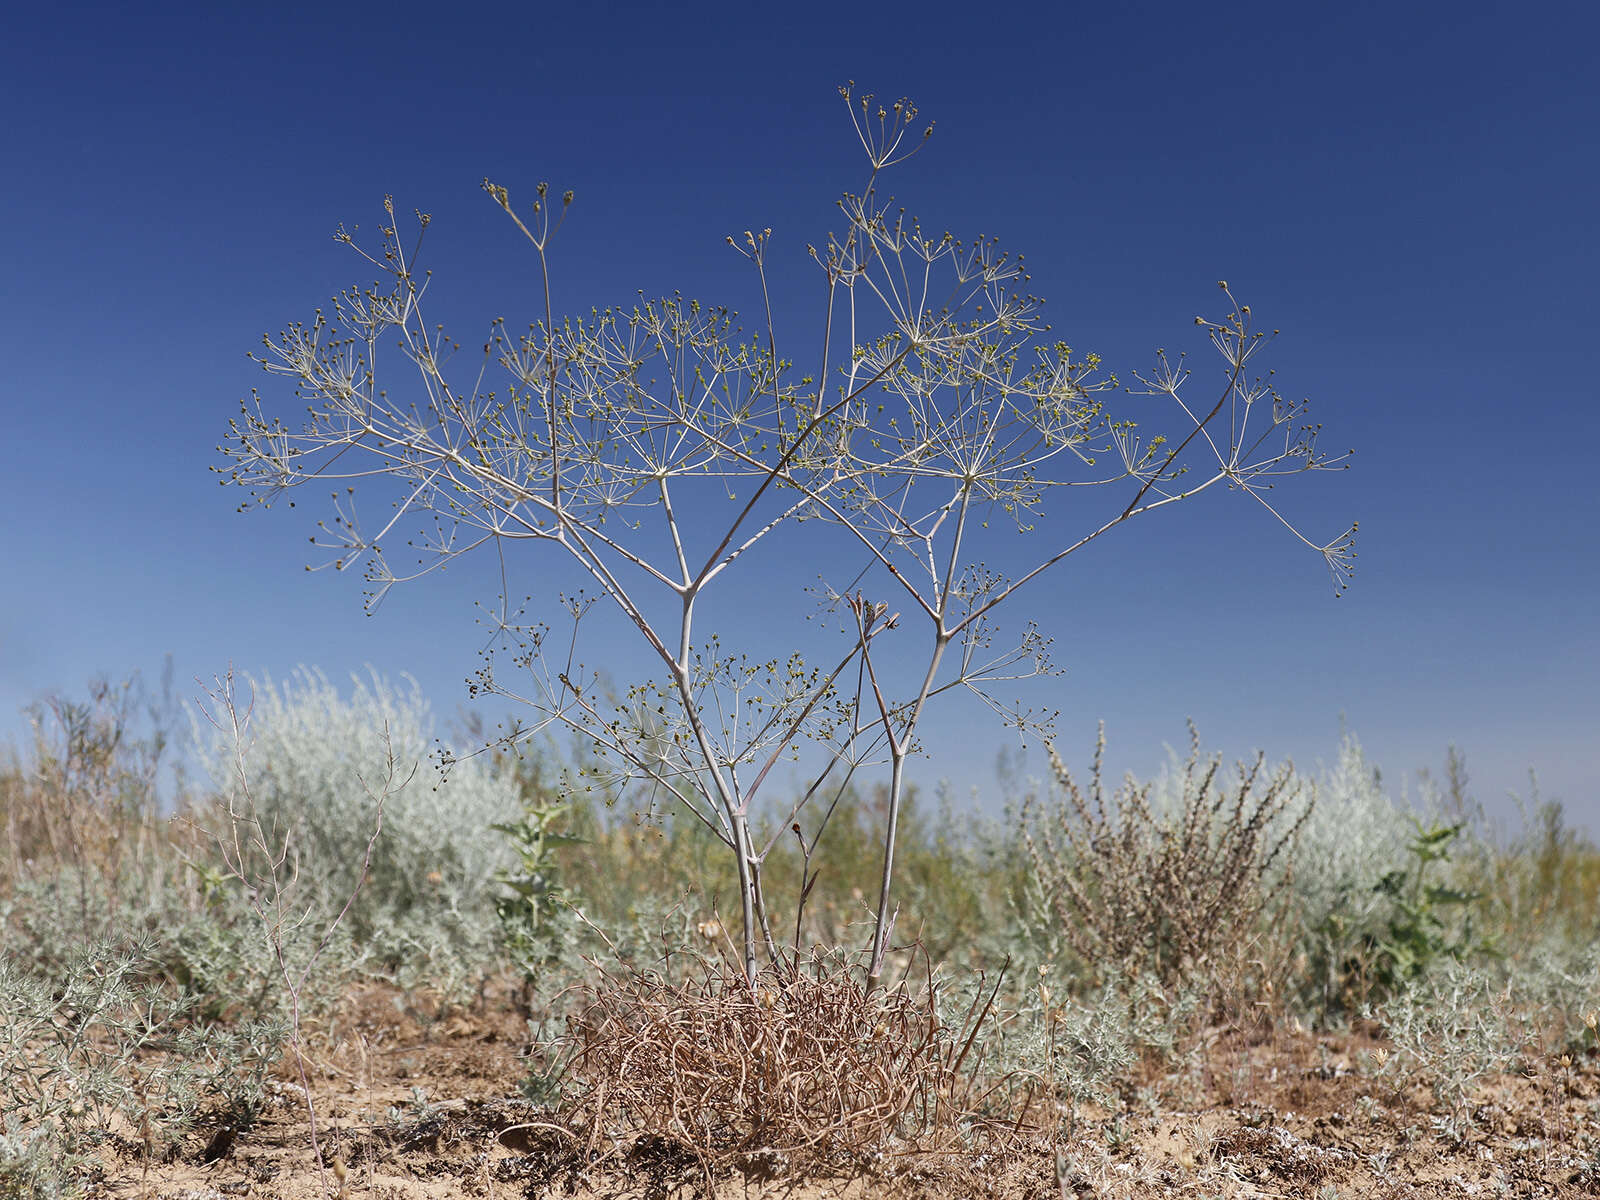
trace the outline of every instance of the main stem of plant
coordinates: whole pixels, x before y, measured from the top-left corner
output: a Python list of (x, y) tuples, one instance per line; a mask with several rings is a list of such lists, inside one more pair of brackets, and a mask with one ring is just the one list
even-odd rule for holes
[(903, 731), (897, 736), (892, 726), (890, 714), (879, 690), (869, 652), (864, 643), (863, 648), (874, 693), (880, 708), (891, 755), (891, 776), (883, 859), (872, 946), (866, 978), (866, 989), (869, 995), (877, 988), (881, 978), (891, 917), (889, 912), (898, 824), (903, 795), (905, 761), (908, 755), (913, 735), (951, 635), (941, 628), (917, 699), (912, 708)]

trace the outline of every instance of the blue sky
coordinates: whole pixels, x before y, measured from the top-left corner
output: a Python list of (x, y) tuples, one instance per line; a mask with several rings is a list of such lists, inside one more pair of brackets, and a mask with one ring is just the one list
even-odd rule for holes
[[(303, 571), (316, 505), (241, 515), (209, 470), (240, 396), (265, 383), (245, 352), (369, 273), (328, 235), (341, 223), (376, 227), (383, 195), (431, 212), (432, 311), (466, 341), (498, 315), (532, 320), (539, 297), (531, 254), (478, 186), (486, 174), (525, 196), (541, 178), (578, 196), (555, 250), (557, 309), (573, 312), (675, 290), (754, 313), (760, 293), (724, 235), (772, 226), (780, 317), (801, 356), (815, 341), (819, 285), (803, 248), (839, 225), (833, 200), (863, 183), (864, 163), (836, 89), (847, 78), (882, 97), (911, 96), (938, 128), (927, 149), (884, 181), (926, 223), (1022, 250), (1058, 333), (1126, 378), (1161, 348), (1207, 353), (1192, 318), (1220, 314), (1218, 278), (1282, 335), (1270, 353), (1284, 391), (1309, 396), (1331, 442), (1357, 449), (1352, 471), (1290, 480), (1279, 496), (1313, 536), (1362, 523), (1355, 585), (1336, 601), (1320, 561), (1239, 496), (1211, 495), (1116, 533), (1045, 580), (1016, 609), (1054, 635), (1063, 676), (1025, 698), (1061, 709), (1061, 746), (1081, 763), (1104, 717), (1116, 765), (1148, 772), (1194, 716), (1209, 746), (1313, 762), (1336, 753), (1342, 720), (1392, 779), (1441, 761), (1450, 742), (1465, 751), (1476, 795), (1493, 809), (1534, 770), (1578, 819), (1600, 827), (1596, 491), (1589, 455), (1600, 431), (1595, 378), (1600, 92), (1592, 66), (1600, 15), (1592, 5), (1073, 5), (955, 8), (478, 5), (448, 11), (397, 4), (371, 8), (39, 6), (11, 18), (0, 56), (8, 113), (0, 138), (8, 269), (0, 310), (7, 365), (0, 392), (9, 455), (0, 598), (0, 734), (17, 735), (20, 705), (98, 674), (155, 673), (170, 652), (180, 683), (227, 667), (281, 678), (304, 662), (342, 679), (365, 665), (417, 677), (439, 714), (455, 711), (481, 642), (472, 603), (495, 589), (474, 567), (419, 582), (363, 616), (358, 578)], [(917, 777), (995, 802), (994, 755), (1007, 741), (974, 705), (934, 715)], [(789, 636), (751, 606), (793, 584), (792, 562), (766, 560), (717, 616), (730, 637)], [(589, 656), (623, 678), (643, 660), (602, 628)], [(1087, 515), (1064, 508), (1039, 533), (1039, 545), (1082, 532)], [(531, 559), (528, 589), (546, 595), (560, 580)], [(263, 388), (287, 415), (289, 392)]]

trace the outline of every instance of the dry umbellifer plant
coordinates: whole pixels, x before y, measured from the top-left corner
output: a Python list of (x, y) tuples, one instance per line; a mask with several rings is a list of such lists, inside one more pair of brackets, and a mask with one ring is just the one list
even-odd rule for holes
[[(880, 983), (895, 913), (896, 854), (910, 761), (927, 747), (923, 718), (945, 696), (972, 695), (1012, 728), (1047, 738), (1055, 718), (1002, 695), (1012, 683), (1051, 675), (1050, 637), (1026, 620), (1015, 636), (999, 632), (1017, 594), (1114, 529), (1220, 486), (1257, 502), (1325, 561), (1337, 594), (1353, 571), (1355, 525), (1321, 545), (1297, 531), (1264, 495), (1285, 474), (1344, 468), (1348, 455), (1320, 449), (1306, 401), (1289, 401), (1257, 357), (1274, 339), (1218, 279), (1227, 315), (1193, 321), (1222, 360), (1207, 378), (1158, 349), (1154, 367), (1133, 375), (1139, 394), (1161, 398), (1169, 433), (1150, 425), (1150, 405), (1122, 406), (1096, 355), (1076, 353), (1047, 320), (1021, 255), (923, 226), (883, 190), (883, 173), (917, 153), (932, 131), (910, 101), (839, 89), (867, 162), (858, 188), (839, 199), (838, 231), (801, 250), (769, 229), (726, 240), (750, 264), (765, 318), (749, 333), (731, 309), (674, 294), (562, 318), (563, 295), (550, 283), (554, 241), (572, 210), (575, 195), (541, 183), (514, 205), (508, 188), (483, 182), (532, 249), (529, 266), (542, 282), (527, 321), (496, 319), (481, 339), (450, 337), (425, 314), (429, 271), (420, 263), (430, 215), (416, 212), (416, 239), (405, 233), (392, 198), (384, 198), (381, 244), (364, 246), (343, 226), (334, 234), (380, 277), (339, 294), (308, 322), (290, 322), (253, 357), (286, 394), (243, 400), (216, 470), (248, 493), (241, 507), (265, 506), (302, 485), (361, 480), (363, 523), (352, 484), (309, 538), (337, 571), (364, 565), (369, 612), (395, 587), (491, 546), (501, 566), (498, 598), (482, 607), (491, 632), (470, 695), (508, 699), (529, 715), (492, 745), (507, 751), (547, 734), (571, 735), (593, 752), (583, 786), (614, 800), (635, 788), (663, 798), (721, 843), (740, 886), (738, 935), (747, 987), (778, 964), (763, 867), (796, 822), (815, 846), (834, 806), (873, 771), (886, 784), (887, 812), (874, 877), (870, 942), (862, 959), (869, 991)], [(619, 696), (604, 667), (578, 649), (595, 606), (635, 632), (649, 664)], [(823, 621), (805, 628), (776, 618), (740, 646), (716, 633), (753, 595), (814, 588)], [(772, 320), (788, 264), (821, 268), (818, 325), (800, 348)], [(1074, 530), (1043, 515), (1063, 487), (1105, 497)], [(770, 803), (778, 762), (797, 762), (802, 781), (791, 805)], [(741, 584), (745, 562), (793, 556), (794, 576), (782, 574)], [(526, 608), (514, 604), (523, 556), (541, 597)], [(1046, 540), (1026, 554), (1011, 539), (1038, 533)], [(998, 551), (1018, 566), (1015, 575), (990, 569)], [(763, 832), (764, 813), (790, 811)]]

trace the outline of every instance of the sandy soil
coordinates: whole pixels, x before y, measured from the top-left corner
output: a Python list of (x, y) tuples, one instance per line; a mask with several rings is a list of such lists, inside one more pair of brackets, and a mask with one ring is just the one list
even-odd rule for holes
[(114, 1138), (92, 1195), (143, 1200), (214, 1200), (221, 1197), (300, 1200), (327, 1195), (378, 1200), (443, 1200), (456, 1197), (657, 1200), (692, 1196), (725, 1198), (1006, 1197), (1138, 1198), (1149, 1197), (1570, 1197), (1600, 1195), (1600, 1165), (1578, 1159), (1578, 1133), (1600, 1113), (1600, 1059), (1548, 1062), (1526, 1077), (1497, 1079), (1477, 1093), (1469, 1115), (1452, 1129), (1440, 1124), (1427, 1088), (1372, 1072), (1377, 1043), (1363, 1031), (1334, 1037), (1290, 1028), (1256, 1040), (1221, 1035), (1181, 1071), (1145, 1079), (1120, 1112), (1082, 1112), (1057, 1164), (1051, 1147), (1037, 1139), (991, 1161), (952, 1162), (908, 1155), (860, 1165), (838, 1179), (756, 1179), (730, 1169), (710, 1171), (678, 1147), (648, 1140), (586, 1146), (552, 1112), (521, 1097), (526, 1028), (505, 1002), (433, 1020), (396, 994), (373, 989), (315, 1036), (313, 1090), (330, 1163), (325, 1193), (311, 1153), (303, 1097), (286, 1062), (278, 1075), (275, 1103), (252, 1128), (237, 1132), (205, 1124), (162, 1161), (151, 1161), (136, 1139)]

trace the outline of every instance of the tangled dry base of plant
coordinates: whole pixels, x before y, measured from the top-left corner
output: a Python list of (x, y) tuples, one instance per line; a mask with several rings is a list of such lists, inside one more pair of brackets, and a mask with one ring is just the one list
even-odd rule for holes
[(943, 1020), (938, 1010), (938, 980), (868, 992), (847, 960), (818, 955), (798, 970), (767, 968), (752, 990), (741, 971), (724, 960), (696, 959), (687, 974), (674, 980), (655, 972), (609, 971), (586, 992), (586, 1002), (570, 1027), (571, 1075), (586, 1089), (575, 1110), (591, 1150), (624, 1138), (652, 1138), (671, 1143), (712, 1169), (734, 1165), (746, 1173), (782, 1177), (868, 1168), (894, 1174), (893, 1161), (994, 1152), (1018, 1130), (989, 1120), (982, 1112), (986, 1095), (977, 1084), (977, 1035), (994, 993), (973, 998), (959, 1027)]

